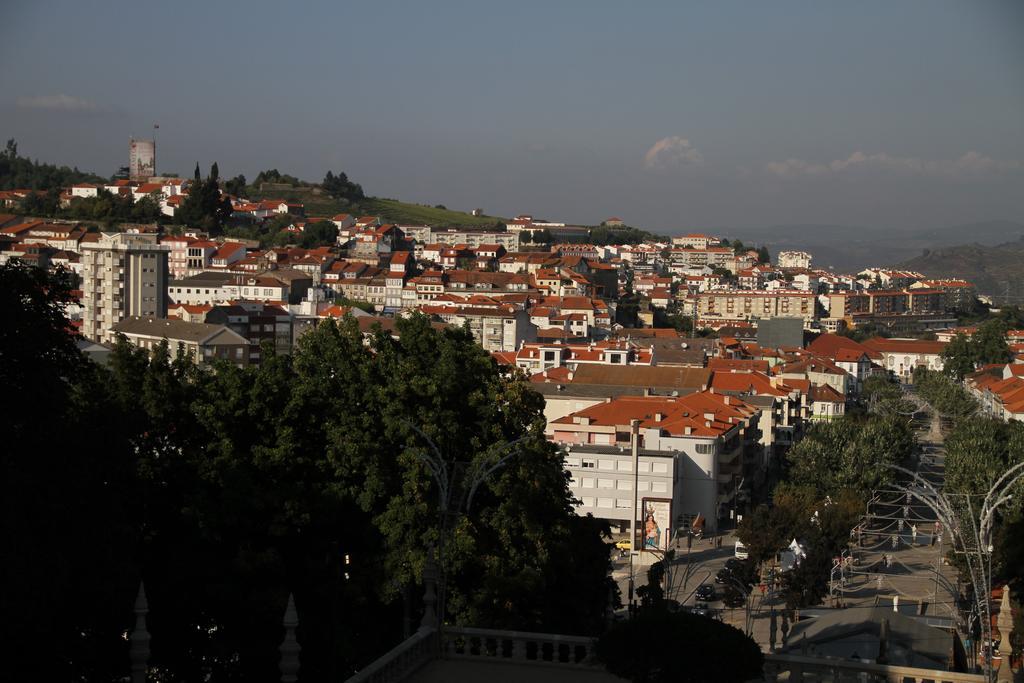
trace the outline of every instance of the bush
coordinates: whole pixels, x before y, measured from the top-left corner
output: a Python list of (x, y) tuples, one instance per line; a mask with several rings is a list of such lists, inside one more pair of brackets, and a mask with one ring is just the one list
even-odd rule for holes
[(740, 682), (760, 678), (763, 666), (763, 656), (757, 644), (736, 628), (708, 618), (692, 614), (653, 610), (640, 612), (633, 620), (617, 623), (598, 640), (597, 655), (611, 673), (638, 683), (665, 683)]

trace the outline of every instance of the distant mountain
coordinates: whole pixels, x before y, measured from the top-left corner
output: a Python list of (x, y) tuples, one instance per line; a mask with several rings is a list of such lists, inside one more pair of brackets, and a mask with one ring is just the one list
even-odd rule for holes
[(1011, 297), (1017, 298), (1024, 294), (1024, 237), (1015, 241), (993, 246), (987, 246), (975, 243), (924, 251), (921, 255), (900, 263), (899, 267), (920, 272), (928, 276), (961, 278), (974, 283), (980, 293), (1000, 297), (1004, 296), (1009, 282)]
[(932, 250), (963, 244), (968, 241), (991, 246), (1012, 242), (1024, 235), (1024, 224), (1010, 221), (991, 221), (941, 228), (915, 229), (871, 228), (860, 226), (820, 225), (784, 225), (761, 228), (717, 228), (713, 231), (720, 236), (739, 239), (748, 244), (765, 244), (773, 255), (783, 250), (805, 250), (814, 254), (814, 264), (823, 267), (831, 267), (839, 271), (855, 271), (868, 266), (890, 265), (911, 259), (928, 249)]

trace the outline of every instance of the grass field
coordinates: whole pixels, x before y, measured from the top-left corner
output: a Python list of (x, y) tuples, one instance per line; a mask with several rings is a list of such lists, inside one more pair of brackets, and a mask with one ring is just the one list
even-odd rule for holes
[(342, 213), (349, 213), (356, 216), (369, 215), (380, 216), (384, 221), (405, 224), (426, 224), (437, 227), (492, 227), (504, 222), (503, 218), (488, 216), (473, 216), (468, 213), (403, 202), (397, 200), (369, 197), (353, 205), (341, 200), (336, 200), (326, 195), (313, 192), (313, 188), (296, 188), (292, 190), (275, 190), (263, 193), (254, 190), (248, 193), (251, 199), (281, 199), (297, 201), (304, 203), (306, 215), (310, 217), (329, 217)]

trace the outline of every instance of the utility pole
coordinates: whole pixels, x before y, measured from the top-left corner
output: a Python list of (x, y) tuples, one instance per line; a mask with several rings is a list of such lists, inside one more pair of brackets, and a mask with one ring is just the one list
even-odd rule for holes
[(634, 557), (638, 551), (636, 539), (637, 533), (638, 477), (638, 453), (639, 431), (639, 420), (633, 418), (630, 422), (631, 438), (631, 454), (633, 473), (633, 486), (632, 515), (630, 522), (631, 539), (630, 548), (630, 567), (628, 589), (628, 601), (631, 615), (633, 611), (634, 587)]

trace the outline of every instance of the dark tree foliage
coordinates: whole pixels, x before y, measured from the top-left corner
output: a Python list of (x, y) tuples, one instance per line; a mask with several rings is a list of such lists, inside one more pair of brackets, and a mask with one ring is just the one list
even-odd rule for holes
[(224, 182), (224, 190), (229, 194), (237, 197), (245, 195), (247, 186), (245, 176), (240, 174)]
[(519, 378), (507, 376), (464, 330), (437, 331), (422, 317), (399, 321), (400, 341), (380, 331), (367, 346), (353, 319), (325, 323), (303, 337), (294, 355), (281, 356), (265, 345), (260, 367), (198, 370), (175, 348), (137, 349), (121, 339), (104, 369), (80, 356), (59, 305), (69, 296), (66, 282), (13, 263), (0, 267), (0, 292), (13, 318), (0, 332), (0, 379), (33, 410), (14, 411), (6, 425), (10, 444), (0, 457), (5, 559), (0, 565), (5, 587), (0, 609), (19, 618), (4, 620), (2, 638), (20, 654), (8, 667), (29, 669), (19, 680), (118, 680), (127, 673), (127, 645), (119, 635), (132, 624), (131, 606), (141, 576), (150, 599), (151, 662), (166, 680), (275, 681), (281, 614), (290, 591), (299, 609), (303, 680), (341, 680), (400, 641), (404, 610), (418, 620), (425, 556), (441, 542), (437, 490), (420, 457), (433, 439), (453, 470), (465, 473), (516, 441), (516, 454), (478, 490), (468, 513), (451, 518), (444, 562), (449, 574), (449, 620), (478, 626), (597, 634), (615, 586), (610, 581), (606, 525), (574, 514), (560, 455), (544, 438), (541, 399)]
[(312, 248), (320, 246), (332, 245), (336, 244), (338, 235), (338, 228), (334, 223), (328, 220), (314, 222), (307, 222), (303, 231), (298, 241), (301, 248)]
[(0, 613), (5, 614), (0, 631), (5, 653), (4, 675), (12, 680), (116, 680), (127, 673), (126, 648), (119, 634), (131, 625), (131, 606), (138, 579), (135, 553), (138, 546), (138, 492), (131, 484), (134, 475), (131, 457), (105, 389), (104, 375), (81, 356), (61, 307), (71, 299), (67, 273), (48, 274), (14, 260), (0, 267), (0, 296), (8, 319), (0, 328), (0, 381), (18, 408), (5, 413), (4, 445), (0, 452), (0, 537), (4, 541), (0, 568)]
[(276, 168), (262, 171), (257, 175), (253, 183), (257, 187), (263, 183), (272, 183), (289, 184), (293, 186), (298, 186), (303, 183), (297, 177), (287, 174), (282, 174)]
[(963, 334), (958, 334), (943, 350), (941, 355), (944, 361), (944, 372), (959, 380), (965, 375), (984, 365), (1009, 363), (1013, 356), (1006, 339), (1007, 323), (1003, 319), (993, 318), (980, 324), (977, 330), (969, 338)]
[(636, 683), (738, 683), (761, 678), (764, 657), (757, 644), (736, 628), (706, 617), (685, 613), (672, 613), (661, 610), (643, 610), (632, 620), (617, 623), (598, 640), (597, 655), (609, 672)]
[(224, 225), (231, 216), (232, 208), (230, 199), (222, 195), (217, 175), (217, 163), (212, 164), (210, 175), (204, 180), (200, 177), (198, 162), (194, 174), (194, 180), (182, 205), (175, 213), (175, 221), (193, 227), (198, 227), (213, 234), (221, 234)]
[(46, 191), (53, 189), (59, 189), (77, 183), (85, 182), (100, 183), (105, 181), (98, 176), (65, 166), (41, 163), (19, 155), (17, 142), (13, 139), (9, 139), (4, 150), (0, 154), (0, 190), (27, 189)]
[(344, 172), (339, 172), (336, 176), (332, 171), (328, 170), (321, 185), (324, 191), (333, 198), (338, 199), (344, 199), (350, 201), (358, 201), (364, 199), (364, 194), (361, 185), (350, 181)]

